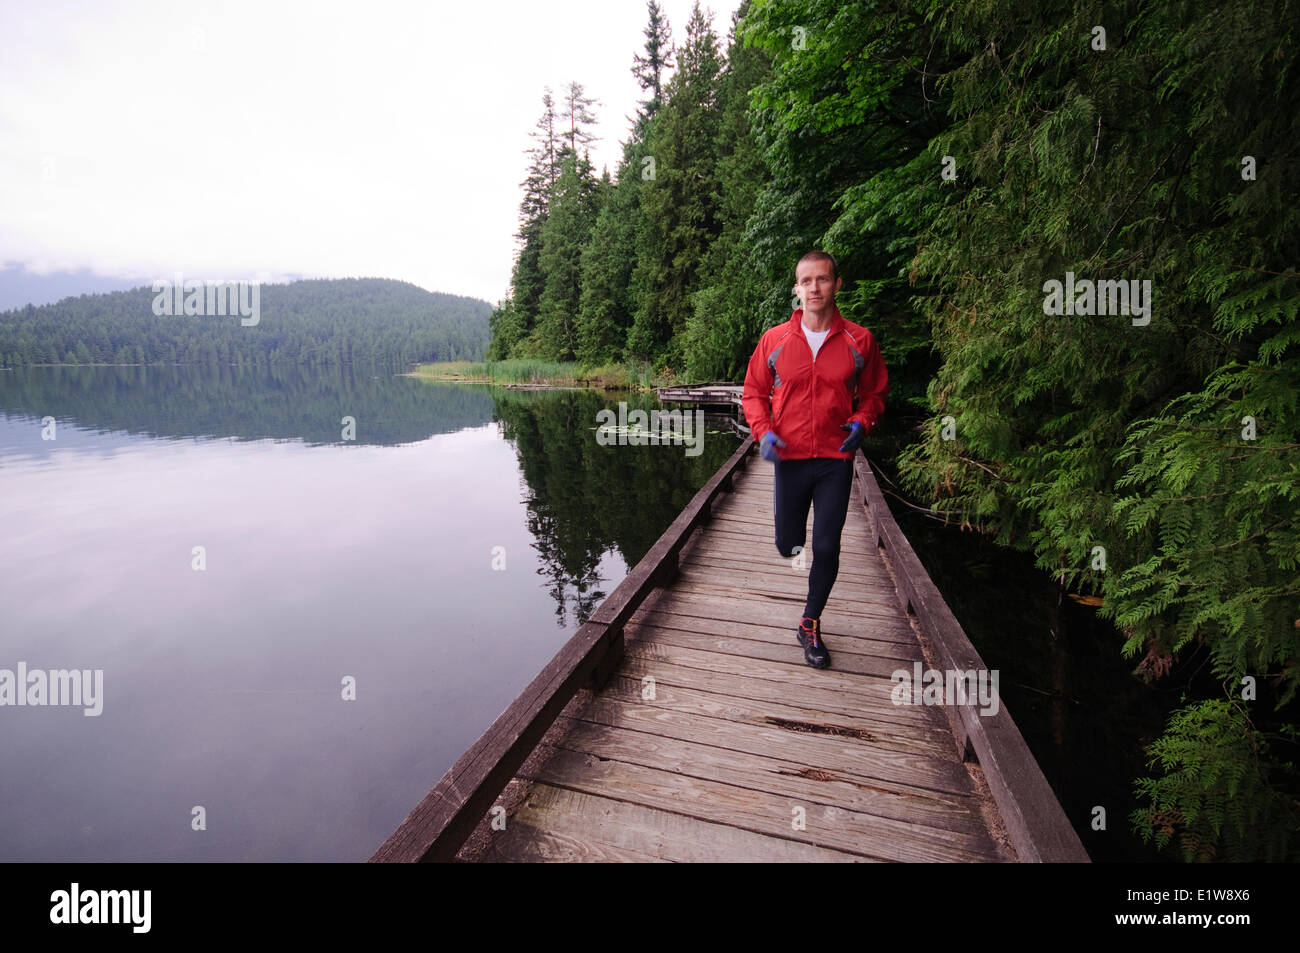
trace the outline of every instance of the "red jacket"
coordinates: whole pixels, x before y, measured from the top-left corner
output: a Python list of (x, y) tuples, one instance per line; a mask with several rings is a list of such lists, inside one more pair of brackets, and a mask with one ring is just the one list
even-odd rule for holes
[(795, 310), (790, 320), (763, 333), (748, 366), (742, 397), (743, 411), (756, 443), (771, 429), (788, 445), (776, 450), (782, 459), (830, 458), (849, 459), (854, 454), (838, 450), (848, 435), (840, 425), (858, 420), (869, 433), (883, 412), (888, 391), (888, 376), (879, 348), (869, 330), (843, 318), (836, 307), (828, 334), (815, 359), (802, 328), (803, 309)]

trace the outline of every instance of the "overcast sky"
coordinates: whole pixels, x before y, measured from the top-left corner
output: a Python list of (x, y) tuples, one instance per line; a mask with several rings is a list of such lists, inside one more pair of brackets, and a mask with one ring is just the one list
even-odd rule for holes
[[(631, 74), (632, 57), (643, 50), (646, 0), (472, 0), (412, 2), (60, 2), (0, 2), (0, 263), (42, 271), (88, 268), (101, 275), (149, 280), (181, 273), (187, 278), (272, 280), (285, 275), (391, 277), (436, 290), (497, 301), (507, 292), (528, 137), (540, 113), (543, 86), (550, 85), (557, 100), (571, 79), (600, 101), (593, 162), (614, 172), (640, 90)], [(661, 0), (676, 44), (683, 41), (691, 0)], [(707, 2), (723, 49), (738, 0)]]

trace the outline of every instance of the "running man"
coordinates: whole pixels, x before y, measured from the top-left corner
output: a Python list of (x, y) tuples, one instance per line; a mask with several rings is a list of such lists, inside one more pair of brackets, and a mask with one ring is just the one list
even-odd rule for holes
[(795, 292), (802, 304), (789, 320), (763, 333), (748, 366), (742, 398), (744, 414), (763, 457), (775, 464), (774, 510), (776, 548), (786, 558), (805, 543), (808, 509), (813, 505), (813, 555), (807, 600), (797, 636), (808, 665), (826, 669), (831, 661), (820, 634), (820, 618), (838, 573), (840, 542), (852, 484), (854, 455), (885, 409), (888, 375), (872, 332), (841, 317), (834, 298), (842, 284), (833, 258), (823, 251), (810, 251), (797, 262)]

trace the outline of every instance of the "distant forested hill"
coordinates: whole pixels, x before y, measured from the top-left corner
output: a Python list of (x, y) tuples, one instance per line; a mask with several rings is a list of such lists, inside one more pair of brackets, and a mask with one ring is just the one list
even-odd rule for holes
[(55, 304), (0, 312), (0, 364), (80, 363), (331, 364), (374, 362), (404, 364), (419, 361), (480, 360), (489, 340), (490, 303), (474, 298), (431, 292), (395, 279), (309, 279), (260, 287), (259, 323), (244, 327), (239, 316), (154, 315), (155, 294), (150, 287), (65, 299)]

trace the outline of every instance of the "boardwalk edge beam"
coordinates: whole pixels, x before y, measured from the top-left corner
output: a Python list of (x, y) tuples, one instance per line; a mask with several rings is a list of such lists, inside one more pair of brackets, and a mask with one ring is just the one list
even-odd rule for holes
[[(1087, 862), (1091, 860), (1004, 703), (992, 717), (979, 714), (974, 700), (949, 708), (959, 750), (973, 751), (1002, 817), (1008, 837), (1022, 862)], [(863, 503), (877, 545), (887, 550), (893, 563), (900, 600), (911, 610), (936, 651), (938, 664), (945, 670), (985, 670), (983, 662), (891, 514), (866, 456), (858, 454), (855, 459)]]

